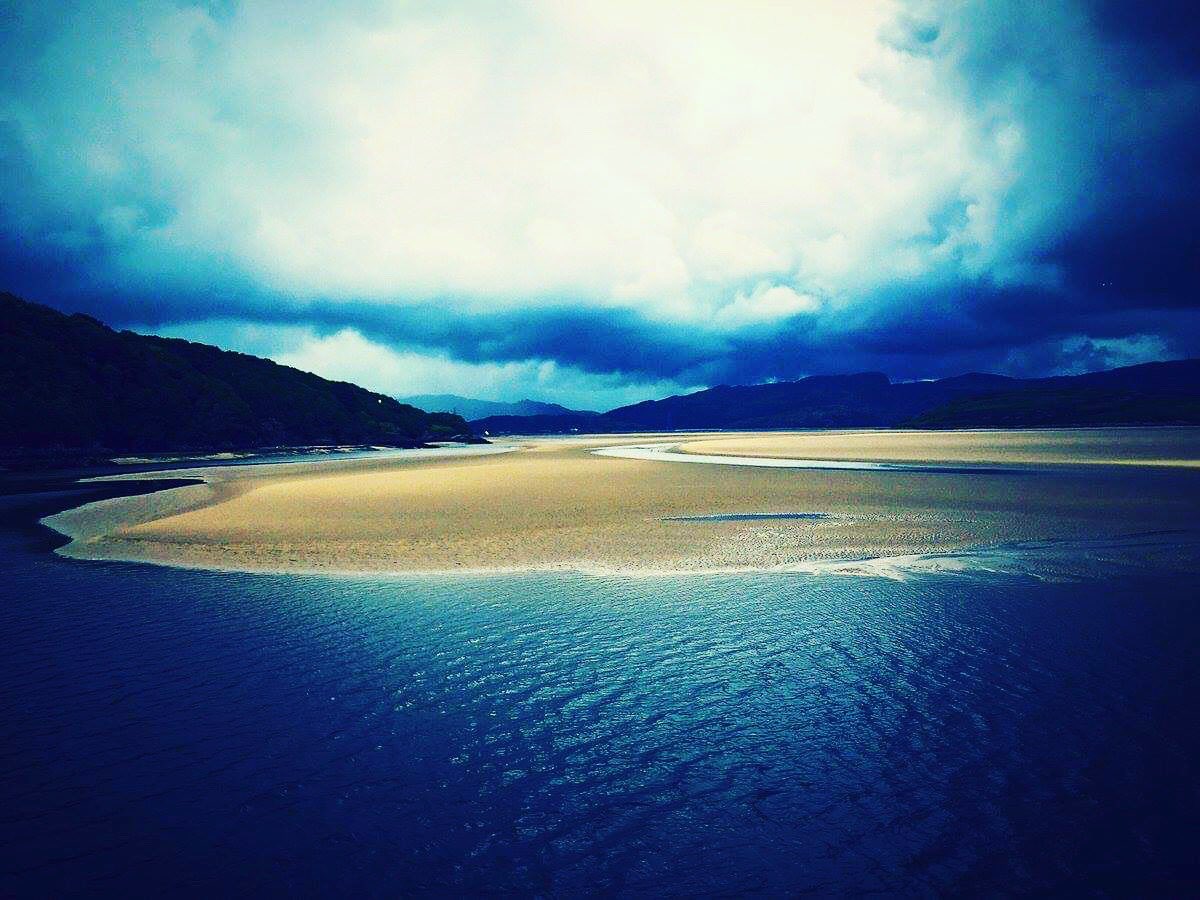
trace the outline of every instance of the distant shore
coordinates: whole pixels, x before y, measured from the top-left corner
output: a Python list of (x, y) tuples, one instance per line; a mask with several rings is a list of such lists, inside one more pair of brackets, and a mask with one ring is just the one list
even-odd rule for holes
[[(815, 561), (948, 552), (1015, 541), (1083, 540), (1194, 527), (1200, 501), (1200, 472), (1194, 468), (1200, 429), (994, 432), (969, 460), (1003, 464), (983, 474), (879, 471), (816, 471), (667, 463), (596, 456), (595, 448), (642, 442), (678, 442), (678, 435), (619, 435), (521, 441), (514, 453), (485, 447), (457, 455), (428, 450), (421, 458), (396, 456), (271, 466), (221, 466), (164, 472), (163, 477), (200, 477), (204, 484), (94, 504), (53, 516), (45, 522), (73, 539), (58, 552), (75, 558), (121, 560), (237, 571), (413, 573), (561, 570), (632, 574), (802, 568)], [(690, 434), (681, 450), (708, 453), (813, 449), (815, 441), (831, 453), (859, 452), (871, 441), (876, 458), (963, 460), (963, 433), (885, 433)]]
[(197, 465), (213, 463), (242, 461), (251, 463), (328, 458), (346, 458), (384, 451), (420, 449), (431, 449), (448, 444), (485, 445), (491, 442), (483, 438), (473, 437), (468, 441), (426, 442), (402, 442), (387, 444), (334, 444), (288, 445), (242, 448), (179, 449), (164, 451), (64, 448), (6, 448), (0, 451), (0, 471), (51, 473), (87, 469), (105, 469), (113, 466), (130, 467)]
[(681, 441), (677, 449), (683, 453), (774, 458), (802, 458), (907, 463), (983, 465), (1121, 465), (1191, 467), (1200, 466), (1200, 427), (1153, 426), (1143, 427), (1002, 430), (998, 429), (942, 430), (865, 429), (830, 431), (747, 433)]

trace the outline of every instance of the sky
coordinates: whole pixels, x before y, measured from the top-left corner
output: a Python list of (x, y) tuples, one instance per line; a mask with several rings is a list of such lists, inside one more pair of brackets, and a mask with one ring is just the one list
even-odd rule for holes
[(902, 380), (986, 370), (1016, 375), (1071, 373), (1200, 353), (1200, 16), (1176, 0), (903, 0), (458, 2), (454, 0), (111, 0), (0, 0), (0, 289), (126, 328), (213, 343), (394, 394), (450, 392), (491, 399), (531, 397), (594, 410), (722, 383), (752, 383), (836, 372), (881, 371)]

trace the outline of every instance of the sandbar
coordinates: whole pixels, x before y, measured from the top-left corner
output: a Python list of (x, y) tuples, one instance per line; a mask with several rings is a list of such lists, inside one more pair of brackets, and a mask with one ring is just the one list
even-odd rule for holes
[[(817, 433), (602, 436), (520, 440), (512, 453), (407, 460), (366, 458), (337, 464), (223, 467), (195, 470), (206, 484), (92, 505), (47, 521), (75, 539), (59, 552), (78, 558), (125, 560), (238, 571), (420, 573), (562, 570), (608, 573), (699, 572), (788, 569), (808, 562), (942, 552), (1021, 541), (1070, 541), (1193, 528), (1200, 508), (1200, 429), (1108, 429), (1052, 432), (909, 432)], [(981, 473), (809, 470), (678, 464), (597, 456), (593, 448), (659, 440), (692, 452), (826, 453), (889, 459), (1003, 463), (1006, 467)]]
[(1187, 467), (1200, 466), (1200, 428), (1190, 427), (934, 431), (902, 430), (857, 430), (809, 431), (708, 435), (680, 442), (677, 449), (684, 453), (775, 458), (799, 458), (885, 462), (1038, 465), (1121, 465)]

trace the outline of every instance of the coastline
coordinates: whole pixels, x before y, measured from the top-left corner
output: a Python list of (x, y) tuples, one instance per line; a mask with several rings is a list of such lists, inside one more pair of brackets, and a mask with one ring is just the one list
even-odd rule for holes
[(848, 461), (920, 465), (1081, 466), (1143, 466), (1193, 468), (1200, 466), (1200, 426), (1122, 426), (1103, 428), (971, 429), (937, 431), (914, 429), (857, 429), (814, 431), (788, 431), (730, 434), (696, 440), (681, 437), (674, 447), (680, 454), (737, 456), (757, 459), (804, 458), (816, 461)]
[[(922, 473), (914, 467), (810, 470), (728, 465), (664, 465), (663, 461), (599, 456), (593, 450), (629, 445), (632, 435), (539, 439), (462, 455), (429, 450), (424, 458), (376, 458), (253, 466), (216, 466), (164, 472), (161, 477), (200, 477), (204, 484), (85, 505), (47, 518), (44, 523), (72, 539), (58, 553), (80, 559), (129, 561), (221, 571), (355, 575), (427, 575), (578, 571), (604, 577), (821, 571), (877, 560), (921, 558), (1025, 542), (1087, 540), (1185, 528), (1195, 519), (1196, 470), (1154, 466), (1041, 466), (1025, 464), (975, 471), (956, 468)], [(748, 439), (729, 435), (688, 435), (689, 444)], [(650, 435), (651, 442), (679, 443), (679, 435)], [(749, 439), (792, 440), (790, 435), (772, 434)], [(153, 472), (115, 478), (153, 479)], [(743, 521), (722, 521), (721, 514), (743, 516)], [(700, 515), (708, 521), (677, 521)]]

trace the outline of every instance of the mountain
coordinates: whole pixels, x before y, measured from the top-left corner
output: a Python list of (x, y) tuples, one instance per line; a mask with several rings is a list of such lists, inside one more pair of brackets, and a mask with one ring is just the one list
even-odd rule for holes
[(604, 417), (597, 413), (579, 413), (573, 412), (569, 414), (551, 414), (526, 416), (516, 415), (504, 415), (490, 416), (471, 421), (470, 425), (477, 435), (508, 435), (525, 434), (530, 435), (584, 433), (608, 430), (614, 430), (613, 426), (605, 424)]
[(690, 394), (642, 402), (597, 415), (566, 420), (553, 416), (486, 418), (472, 423), (478, 432), (492, 434), (719, 429), (740, 430), (910, 426), (934, 428), (994, 427), (1035, 427), (1116, 424), (1200, 424), (1200, 359), (1142, 365), (1076, 376), (1025, 380), (978, 372), (939, 380), (893, 383), (882, 373), (810, 377), (796, 381), (744, 386), (723, 385)]
[(433, 415), (348, 383), (331, 381), (267, 360), (198, 343), (114, 330), (82, 314), (69, 315), (0, 293), (0, 450), (59, 450), (166, 451), (336, 444), (385, 444), (391, 446), (417, 446), (428, 440), (470, 435), (470, 428), (461, 417), (449, 414)]
[(403, 402), (429, 412), (446, 412), (455, 413), (471, 420), (494, 416), (576, 415), (593, 415), (594, 413), (572, 410), (557, 404), (524, 399), (515, 402), (492, 401), (469, 398), (452, 394), (425, 394), (396, 398)]
[(1026, 381), (1016, 390), (999, 391), (955, 400), (917, 415), (904, 424), (924, 428), (1021, 427), (1183, 424), (1200, 424), (1200, 360), (1185, 360), (1180, 362), (1152, 363), (1071, 377), (1059, 377)]

